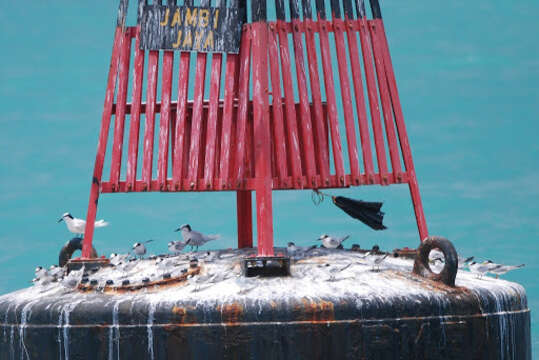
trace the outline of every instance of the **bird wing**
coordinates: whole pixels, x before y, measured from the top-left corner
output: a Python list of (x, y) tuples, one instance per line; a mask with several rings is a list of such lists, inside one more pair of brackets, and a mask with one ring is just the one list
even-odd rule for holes
[(345, 235), (347, 236), (344, 236), (340, 238), (339, 238), (336, 240), (340, 243), (339, 244), (346, 240), (351, 236), (349, 235)]
[(109, 223), (102, 219), (94, 222), (96, 228), (97, 227), (104, 227), (109, 225)]
[(202, 235), (204, 240), (207, 241), (215, 240), (221, 237), (220, 236), (219, 234), (214, 234), (216, 235)]

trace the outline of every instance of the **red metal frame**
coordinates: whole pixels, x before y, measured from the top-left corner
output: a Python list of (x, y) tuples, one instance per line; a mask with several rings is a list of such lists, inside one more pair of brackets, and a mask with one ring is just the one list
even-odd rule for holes
[[(190, 84), (191, 54), (180, 51), (177, 73), (178, 94), (172, 94), (174, 71), (174, 52), (144, 51), (140, 49), (140, 26), (126, 27), (122, 20), (116, 29), (90, 197), (82, 256), (90, 257), (98, 198), (101, 193), (153, 191), (237, 191), (238, 247), (253, 247), (251, 191), (255, 191), (259, 256), (273, 256), (272, 190), (334, 188), (374, 184), (384, 185), (407, 183), (411, 193), (420, 239), (426, 238), (428, 233), (382, 18), (369, 20), (362, 16), (352, 19), (349, 8), (342, 19), (338, 12), (331, 21), (325, 19), (325, 11), (319, 11), (317, 21), (306, 12), (302, 21), (297, 14), (289, 23), (281, 18), (274, 22), (258, 21), (243, 26), (240, 54), (214, 54), (211, 62), (209, 98), (204, 98), (208, 54), (197, 53), (194, 81)], [(110, 179), (101, 181), (111, 117), (115, 118), (113, 138)], [(159, 113), (157, 176), (152, 175), (155, 122)], [(145, 116), (141, 178), (137, 176), (141, 116)], [(129, 126), (126, 176), (121, 178), (125, 121)], [(145, 57), (148, 57), (146, 103), (142, 102)], [(292, 57), (295, 65), (298, 95), (298, 103), (294, 99)], [(341, 134), (338, 111), (342, 105), (345, 132)], [(162, 57), (160, 102), (158, 98), (159, 61)], [(135, 47), (132, 72), (130, 68), (131, 46)], [(132, 81), (131, 103), (127, 103), (129, 82)], [(347, 168), (343, 152), (343, 140), (347, 146)], [(191, 88), (194, 94), (193, 100), (187, 99)], [(390, 157), (391, 169), (387, 165), (387, 151)], [(320, 59), (323, 76), (318, 73)], [(221, 86), (225, 96), (220, 100)], [(169, 152), (172, 162), (169, 174)], [(339, 88), (334, 87), (337, 75)], [(370, 111), (370, 121), (367, 111), (367, 100)]]

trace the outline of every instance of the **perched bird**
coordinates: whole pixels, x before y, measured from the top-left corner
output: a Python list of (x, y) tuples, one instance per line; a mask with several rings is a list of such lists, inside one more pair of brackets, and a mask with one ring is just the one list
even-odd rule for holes
[(311, 250), (316, 248), (316, 245), (305, 247), (297, 246), (292, 242), (288, 242), (287, 247), (287, 254), (292, 257), (300, 257), (304, 255)]
[(468, 264), (468, 266), (469, 270), (479, 278), (480, 278), (495, 268), (500, 265), (488, 261), (484, 261), (480, 263), (478, 263), (474, 261), (473, 261)]
[(64, 269), (55, 265), (51, 265), (48, 271), (48, 274), (55, 280), (61, 277), (63, 277), (65, 271), (64, 270)]
[(367, 262), (372, 268), (374, 271), (377, 267), (379, 271), (380, 264), (387, 258), (389, 254), (376, 254), (371, 252), (367, 252), (369, 253), (366, 253), (364, 258)]
[(180, 253), (184, 248), (186, 245), (186, 243), (179, 241), (170, 241), (168, 244), (168, 250), (174, 254), (176, 255)]
[(143, 243), (138, 243), (138, 242), (133, 245), (132, 250), (135, 254), (135, 255), (140, 257), (141, 259), (146, 253), (146, 248), (145, 244), (146, 244), (155, 240), (148, 240)]
[(117, 266), (128, 260), (129, 254), (121, 254), (113, 253), (109, 255), (110, 262), (111, 264)]
[(521, 268), (525, 266), (525, 264), (515, 265), (509, 265), (497, 264), (490, 262), (491, 265), (496, 265), (498, 266), (493, 266), (489, 272), (493, 274), (495, 274), (496, 278), (497, 278), (501, 275), (505, 274), (510, 271)]
[[(82, 219), (74, 218), (69, 212), (65, 212), (62, 216), (57, 222), (65, 221), (67, 227), (70, 232), (79, 235), (83, 236), (85, 229), (86, 221)], [(99, 220), (94, 223), (94, 227), (104, 227), (110, 224), (103, 220)]]
[(468, 257), (469, 258), (464, 258), (460, 256), (458, 256), (458, 269), (464, 269), (472, 260), (473, 262), (474, 256)]
[(210, 241), (218, 239), (220, 235), (205, 235), (199, 232), (192, 230), (190, 224), (183, 224), (179, 228), (175, 230), (176, 232), (181, 231), (184, 242), (191, 247), (191, 251), (195, 246), (197, 252), (199, 247)]
[(53, 279), (49, 274), (47, 270), (40, 266), (37, 266), (35, 270), (35, 278), (31, 281), (35, 284), (45, 285), (50, 283)]
[(36, 279), (39, 279), (44, 277), (48, 275), (48, 271), (41, 266), (37, 266), (35, 270), (35, 275)]
[(329, 249), (333, 249), (341, 247), (342, 249), (342, 242), (349, 238), (349, 234), (343, 237), (338, 238), (336, 237), (332, 237), (326, 234), (322, 234), (317, 240), (321, 240), (323, 245), (322, 246)]

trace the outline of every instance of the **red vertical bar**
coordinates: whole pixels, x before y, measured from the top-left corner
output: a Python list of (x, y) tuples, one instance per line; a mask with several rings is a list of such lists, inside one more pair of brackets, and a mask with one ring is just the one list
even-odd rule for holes
[(220, 156), (220, 168), (219, 170), (221, 181), (219, 185), (221, 189), (227, 189), (230, 185), (230, 179), (231, 147), (232, 135), (233, 131), (232, 124), (232, 119), (234, 112), (234, 96), (236, 92), (237, 76), (236, 71), (237, 67), (237, 63), (239, 59), (238, 55), (232, 54), (226, 54), (225, 86), (223, 110), (221, 145)]
[(203, 105), (206, 66), (207, 58), (207, 54), (203, 53), (198, 53), (197, 56), (194, 89), (193, 114), (191, 128), (191, 144), (189, 152), (190, 156), (189, 161), (188, 180), (190, 189), (193, 190), (196, 188), (199, 166), (200, 147), (202, 127)]
[(118, 191), (121, 165), (122, 152), (124, 137), (124, 129), (126, 108), (127, 94), (129, 75), (130, 53), (131, 47), (131, 31), (125, 31), (123, 36), (120, 59), (119, 79), (117, 100), (116, 105), (115, 123), (111, 165), (110, 180), (112, 184), (113, 191)]
[(395, 131), (395, 127), (393, 119), (393, 115), (385, 71), (384, 66), (384, 61), (380, 41), (374, 21), (370, 21), (369, 26), (372, 42), (377, 75), (380, 92), (380, 96), (382, 103), (385, 127), (388, 142), (393, 175), (394, 178), (401, 177), (401, 168), (397, 141)]
[(339, 70), (339, 76), (341, 88), (341, 93), (346, 131), (346, 135), (351, 174), (356, 185), (359, 184), (360, 176), (358, 150), (354, 123), (354, 119), (349, 78), (346, 52), (343, 34), (344, 26), (343, 21), (339, 18), (334, 18), (334, 31), (336, 47), (337, 59)]
[(167, 191), (166, 185), (168, 166), (168, 159), (171, 113), (170, 109), (172, 85), (172, 71), (174, 59), (174, 53), (171, 51), (165, 51), (163, 57), (162, 89), (161, 96), (161, 109), (160, 124), (159, 141), (158, 164), (158, 181), (160, 191)]
[(142, 178), (144, 190), (149, 191), (151, 187), (154, 143), (155, 121), (155, 114), (157, 90), (158, 62), (159, 58), (159, 51), (149, 51), (148, 72), (148, 77), (147, 94), (145, 123), (143, 155), (143, 163)]
[(90, 193), (89, 204), (87, 214), (82, 253), (82, 258), (90, 258), (92, 250), (92, 242), (101, 180), (103, 170), (103, 166), (109, 130), (117, 78), (118, 72), (119, 56), (125, 29), (121, 26), (117, 26), (114, 38), (114, 42), (107, 83), (107, 87), (99, 139)]
[(388, 178), (387, 161), (384, 147), (384, 143), (381, 125), (380, 111), (379, 109), (376, 82), (374, 75), (372, 54), (372, 50), (368, 35), (369, 31), (367, 22), (363, 17), (360, 21), (359, 33), (364, 63), (367, 87), (367, 91), (369, 99), (369, 104), (372, 121), (374, 138), (378, 164), (378, 168), (381, 178), (381, 184), (387, 184), (389, 179)]
[(316, 51), (316, 47), (314, 37), (315, 24), (313, 23), (312, 19), (306, 18), (303, 23), (305, 27), (305, 38), (309, 69), (309, 74), (311, 86), (311, 94), (313, 102), (314, 112), (314, 122), (316, 139), (314, 142), (316, 149), (316, 157), (318, 165), (318, 171), (321, 176), (322, 184), (329, 185), (329, 167), (328, 163), (329, 155), (325, 150), (327, 146), (325, 137), (323, 136), (324, 132), (324, 124), (321, 94), (320, 81), (318, 73), (318, 63)]
[(237, 207), (237, 213), (238, 235), (238, 248), (253, 248), (252, 220), (252, 204), (251, 191), (246, 190), (244, 191), (236, 191)]
[(268, 64), (267, 60), (268, 54), (267, 50), (268, 38), (268, 24), (264, 21), (252, 23), (253, 43), (252, 53), (253, 59), (253, 102), (254, 124), (254, 147), (256, 154), (256, 162), (255, 166), (256, 178), (256, 188), (258, 251), (258, 256), (273, 256), (272, 197), (271, 158), (271, 147), (269, 135), (270, 134), (268, 94)]
[[(281, 87), (279, 69), (279, 58), (277, 38), (274, 31), (275, 29), (275, 24), (270, 24), (269, 41), (268, 47), (269, 51), (269, 59), (271, 76), (272, 92), (273, 131), (274, 135), (274, 145), (275, 151), (277, 176), (279, 177), (281, 183), (286, 182), (286, 178), (288, 177), (286, 154), (286, 145), (283, 118), (283, 101), (281, 91)], [(284, 184), (286, 188), (289, 185)]]
[(374, 183), (374, 172), (370, 139), (364, 94), (359, 56), (359, 52), (355, 30), (354, 32), (353, 27), (354, 22), (347, 18), (346, 20), (347, 32), (347, 37), (350, 51), (352, 75), (355, 91), (356, 107), (357, 111), (362, 150), (363, 160), (368, 183)]
[(281, 60), (281, 66), (283, 86), (285, 104), (286, 116), (287, 139), (288, 157), (291, 167), (291, 173), (295, 180), (293, 186), (300, 189), (303, 185), (301, 159), (301, 152), (299, 138), (298, 134), (297, 119), (292, 81), (291, 64), (288, 41), (288, 35), (285, 22), (279, 19), (277, 22)]
[(294, 47), (296, 71), (300, 104), (300, 126), (302, 134), (302, 153), (305, 159), (305, 174), (310, 182), (316, 181), (316, 167), (314, 153), (314, 149), (312, 129), (310, 105), (308, 93), (304, 59), (303, 52), (302, 38), (300, 29), (301, 21), (297, 19), (292, 19), (292, 36)]
[(222, 54), (214, 53), (212, 60), (210, 87), (210, 95), (207, 128), (206, 149), (204, 165), (204, 182), (206, 189), (211, 189), (213, 186), (216, 147), (217, 129), (219, 105), (222, 59)]
[(249, 98), (249, 86), (251, 47), (252, 36), (251, 33), (251, 25), (245, 25), (241, 43), (240, 56), (239, 87), (239, 91), (238, 95), (239, 99), (236, 132), (236, 153), (235, 157), (236, 179), (235, 187), (241, 187), (244, 181), (245, 169), (245, 148), (247, 144), (246, 140), (247, 122)]
[(415, 215), (421, 242), (428, 237), (428, 230), (421, 199), (419, 188), (416, 177), (415, 169), (411, 152), (399, 97), (394, 72), (384, 27), (382, 20), (376, 20), (377, 26), (381, 33), (381, 40), (382, 50), (384, 57), (384, 66), (386, 73), (394, 111), (396, 124), (405, 166), (408, 177), (409, 186), (414, 207)]
[(190, 52), (182, 52), (180, 56), (178, 88), (178, 95), (176, 116), (175, 141), (175, 148), (173, 154), (173, 185), (176, 191), (180, 189), (184, 175), (183, 168), (184, 163), (188, 154), (184, 149), (185, 143), (187, 142), (186, 137), (189, 133), (186, 129), (187, 122), (188, 90), (190, 59)]
[(319, 20), (320, 43), (322, 63), (328, 108), (329, 124), (334, 161), (336, 174), (338, 178), (339, 184), (341, 186), (345, 185), (344, 167), (342, 151), (342, 147), (339, 128), (338, 116), (335, 93), (331, 56), (328, 32), (329, 22), (325, 20)]
[(170, 122), (171, 120), (170, 129), (170, 148), (171, 154), (174, 154), (175, 148), (175, 144), (176, 138), (175, 134), (176, 124), (176, 112), (174, 109), (171, 113)]
[(132, 106), (130, 120), (130, 129), (128, 151), (128, 162), (126, 175), (127, 187), (128, 191), (134, 190), (137, 170), (138, 152), (140, 125), (140, 121), (142, 94), (142, 86), (144, 66), (144, 59), (145, 55), (144, 50), (140, 50), (140, 26), (137, 26), (136, 31), (135, 53), (134, 68), (134, 75), (132, 91)]
[(222, 133), (223, 109), (221, 104), (222, 102), (221, 100), (218, 109), (218, 115), (216, 133), (215, 153), (214, 166), (214, 178), (216, 182), (214, 182), (214, 189), (219, 189), (220, 184), (219, 180), (220, 158), (221, 141)]

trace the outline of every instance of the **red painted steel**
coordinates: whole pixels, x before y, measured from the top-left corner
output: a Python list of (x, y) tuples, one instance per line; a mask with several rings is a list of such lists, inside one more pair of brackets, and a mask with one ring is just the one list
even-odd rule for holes
[[(285, 100), (287, 139), (288, 157), (288, 161), (294, 180), (292, 186), (301, 188), (303, 186), (302, 175), (301, 154), (298, 132), (296, 110), (294, 100), (294, 94), (292, 82), (291, 61), (289, 51), (286, 24), (282, 21), (277, 21), (276, 26), (278, 33), (280, 53), (283, 89)], [(273, 42), (277, 41), (276, 35), (273, 33)]]
[(149, 51), (148, 70), (147, 100), (146, 110), (143, 149), (143, 161), (142, 178), (144, 185), (144, 190), (150, 191), (151, 186), (154, 144), (155, 122), (156, 109), (157, 85), (159, 51)]
[(363, 18), (360, 21), (359, 34), (363, 57), (368, 96), (372, 123), (372, 127), (374, 135), (376, 153), (378, 164), (378, 171), (384, 185), (389, 183), (389, 179), (386, 155), (384, 146), (383, 133), (381, 125), (380, 111), (378, 103), (378, 93), (376, 85), (376, 81), (374, 75), (372, 50), (368, 27), (368, 21)]
[(344, 118), (346, 129), (346, 135), (350, 168), (353, 184), (358, 185), (360, 184), (360, 175), (358, 149), (354, 122), (354, 118), (350, 88), (346, 49), (345, 48), (343, 32), (344, 30), (344, 23), (340, 18), (336, 18), (333, 20), (334, 26), (334, 32), (340, 83), (341, 87), (341, 96), (344, 114)]
[(234, 187), (241, 188), (244, 183), (245, 163), (245, 151), (247, 124), (249, 97), (249, 81), (251, 45), (252, 38), (250, 25), (246, 25), (244, 29), (241, 46), (240, 53), (239, 90), (238, 96), (239, 98), (235, 140), (236, 138), (235, 170), (236, 168), (235, 175)]
[[(140, 49), (140, 26), (116, 30), (89, 204), (83, 255), (89, 258), (99, 193), (139, 191), (208, 191), (231, 190), (237, 191), (238, 247), (253, 247), (251, 191), (255, 191), (259, 256), (273, 256), (272, 189), (316, 189), (368, 184), (408, 183), (421, 239), (426, 238), (428, 234), (396, 83), (382, 20), (355, 19), (334, 17), (332, 21), (307, 19), (279, 20), (269, 23), (263, 21), (244, 25), (239, 55), (227, 54), (224, 66), (222, 54), (213, 54), (210, 79), (206, 79), (207, 54), (197, 53), (194, 83), (189, 82), (191, 67), (190, 53), (179, 52), (178, 97), (172, 102), (172, 85), (174, 54), (167, 51), (163, 53), (161, 102), (157, 101), (159, 51), (148, 51), (147, 102), (142, 104), (143, 79), (145, 52)], [(109, 128), (112, 114), (115, 118), (110, 180), (101, 181)], [(345, 171), (338, 113), (339, 100), (342, 106), (350, 172)], [(129, 139), (125, 180), (120, 179), (125, 120), (129, 114)], [(155, 119), (158, 113), (160, 117), (157, 168), (157, 178), (152, 177)], [(141, 114), (145, 119), (141, 178), (136, 177)], [(368, 116), (364, 95), (365, 89), (368, 95), (371, 122), (377, 161), (377, 170), (374, 166)], [(295, 103), (290, 47), (293, 47), (299, 103)], [(326, 100), (324, 104), (318, 69), (318, 56), (321, 57)], [(135, 46), (132, 79), (129, 72), (132, 39)], [(329, 144), (331, 140), (335, 174), (330, 174)], [(359, 129), (359, 140), (355, 133), (354, 98)], [(126, 103), (130, 80), (132, 80), (132, 103)], [(362, 54), (365, 73), (366, 90), (363, 83), (360, 58)], [(168, 152), (172, 153), (172, 174), (168, 174)], [(334, 68), (338, 71), (340, 89), (335, 89)], [(205, 81), (209, 82), (209, 99), (204, 99)], [(360, 171), (359, 144), (363, 158), (364, 174)], [(382, 105), (385, 128), (382, 127), (378, 96)], [(386, 151), (389, 151), (392, 171), (388, 171)], [(224, 87), (224, 97), (220, 100), (221, 82)], [(354, 88), (352, 93), (350, 81), (350, 69)], [(192, 101), (187, 98), (191, 90), (194, 95)], [(225, 69), (224, 81), (221, 75), (223, 65)], [(113, 99), (118, 86), (116, 105)], [(360, 38), (361, 48), (357, 44), (357, 34)], [(331, 51), (336, 51), (336, 64)], [(401, 152), (404, 165), (402, 169), (400, 156)], [(320, 42), (317, 48), (316, 33)]]
[(175, 150), (173, 154), (173, 182), (175, 190), (180, 190), (182, 185), (182, 180), (184, 172), (183, 169), (184, 163), (187, 163), (188, 153), (184, 149), (187, 142), (186, 137), (189, 133), (187, 130), (187, 117), (188, 95), (189, 70), (190, 66), (190, 53), (186, 52), (182, 52), (180, 56), (178, 83), (178, 95), (176, 117), (176, 125), (175, 134), (176, 138), (175, 143), (176, 143)]
[(126, 28), (117, 25), (115, 32), (112, 54), (107, 83), (107, 87), (102, 118), (100, 134), (91, 187), (90, 192), (90, 196), (85, 229), (85, 236), (83, 241), (82, 258), (91, 258), (93, 233), (94, 229), (99, 195), (99, 190), (102, 174), (109, 129), (116, 85), (116, 80), (118, 73), (119, 57), (123, 36)]
[(113, 188), (117, 189), (120, 178), (121, 163), (124, 138), (125, 110), (126, 101), (127, 101), (128, 80), (130, 59), (131, 41), (131, 31), (124, 31), (121, 48), (119, 75), (119, 79), (117, 100), (118, 110), (115, 116), (114, 138), (112, 152), (112, 159), (110, 175), (110, 180), (113, 184)]
[(326, 20), (319, 20), (319, 31), (321, 55), (328, 108), (329, 125), (334, 162), (335, 171), (338, 179), (338, 183), (333, 183), (334, 186), (339, 187), (346, 185), (345, 178), (341, 139), (338, 120), (337, 104), (335, 94), (335, 87), (333, 75), (331, 54), (328, 31), (329, 33), (330, 22)]
[(237, 217), (238, 239), (238, 248), (248, 248), (253, 247), (252, 220), (252, 202), (251, 191), (237, 191), (236, 195), (237, 201)]
[(400, 178), (401, 170), (398, 148), (395, 132), (395, 127), (393, 119), (393, 113), (391, 105), (384, 66), (383, 56), (379, 37), (378, 37), (374, 22), (369, 23), (369, 28), (371, 36), (375, 61), (376, 73), (377, 73), (380, 96), (382, 104), (385, 127), (388, 142), (393, 175), (396, 182)]
[(207, 58), (207, 54), (198, 52), (196, 62), (196, 68), (194, 88), (194, 92), (193, 113), (191, 129), (191, 144), (189, 152), (189, 158), (188, 181), (190, 190), (194, 190), (198, 188), (197, 186), (199, 170), (200, 146), (202, 131), (204, 89), (205, 85), (205, 75)]
[(166, 183), (167, 178), (170, 129), (171, 109), (170, 110), (172, 86), (172, 77), (174, 58), (174, 53), (171, 51), (165, 51), (163, 56), (162, 93), (161, 91), (162, 106), (160, 116), (159, 148), (158, 151), (158, 178), (160, 190), (164, 191), (168, 190)]
[(347, 37), (350, 54), (352, 78), (354, 84), (356, 107), (360, 135), (363, 161), (365, 173), (370, 184), (374, 183), (374, 170), (372, 156), (371, 144), (369, 132), (367, 115), (364, 94), (364, 90), (362, 80), (361, 67), (359, 59), (359, 51), (355, 29), (354, 25), (358, 23), (346, 17), (345, 21)]
[(253, 41), (252, 44), (253, 78), (253, 100), (254, 142), (254, 148), (256, 152), (256, 162), (255, 166), (256, 178), (257, 228), (257, 234), (258, 256), (274, 256), (273, 240), (272, 191), (271, 164), (271, 147), (269, 135), (270, 133), (269, 114), (268, 93), (268, 55), (266, 47), (268, 43), (268, 26), (266, 22), (258, 22), (252, 24)]
[(207, 133), (205, 144), (206, 149), (204, 167), (204, 185), (207, 189), (211, 189), (213, 185), (217, 136), (219, 101), (221, 76), (222, 58), (222, 54), (213, 54), (211, 71), (210, 88), (210, 102), (208, 118)]
[(414, 164), (409, 143), (396, 82), (388, 44), (383, 21), (379, 20), (373, 20), (379, 30), (379, 35), (383, 50), (384, 66), (386, 73), (393, 106), (400, 144), (403, 155), (403, 159), (408, 177), (408, 182), (414, 207), (415, 214), (421, 241), (425, 240), (429, 235), (418, 184), (416, 177)]
[(276, 168), (276, 173), (280, 183), (284, 187), (288, 186), (287, 178), (288, 174), (286, 152), (285, 132), (284, 127), (283, 102), (280, 79), (279, 62), (279, 57), (277, 40), (273, 33), (274, 25), (271, 26), (272, 31), (269, 35), (268, 49), (269, 57), (272, 90), (273, 140)]
[(320, 174), (323, 185), (329, 183), (329, 155), (325, 150), (327, 147), (326, 139), (324, 136), (324, 124), (325, 120), (323, 116), (322, 102), (317, 55), (314, 34), (316, 28), (314, 22), (310, 19), (306, 18), (303, 22), (305, 33), (305, 38), (308, 61), (309, 75), (311, 86), (311, 92), (314, 108), (312, 115), (312, 120), (314, 124), (314, 130), (313, 134), (314, 138), (315, 153), (315, 157), (317, 161), (318, 169), (317, 174)]
[(308, 177), (308, 182), (312, 184), (316, 183), (316, 169), (311, 119), (311, 115), (306, 76), (304, 54), (301, 31), (301, 21), (297, 19), (292, 19), (292, 37), (294, 50), (297, 82), (299, 95), (300, 111), (300, 115), (299, 120), (301, 133), (300, 134), (300, 153), (303, 161), (302, 165), (304, 169), (304, 175)]
[(226, 189), (232, 186), (229, 182), (232, 146), (233, 123), (234, 107), (234, 98), (237, 92), (237, 84), (238, 84), (236, 71), (239, 58), (239, 56), (234, 54), (227, 54), (225, 74), (225, 86), (222, 123), (220, 153), (220, 164), (219, 168), (220, 182), (219, 187), (222, 189)]
[(140, 127), (140, 120), (142, 96), (142, 89), (144, 65), (144, 51), (140, 49), (140, 26), (136, 26), (135, 54), (134, 67), (133, 71), (134, 75), (132, 90), (132, 101), (130, 121), (130, 129), (128, 151), (128, 162), (126, 174), (126, 178), (128, 185), (128, 191), (134, 191), (137, 172), (138, 151)]

